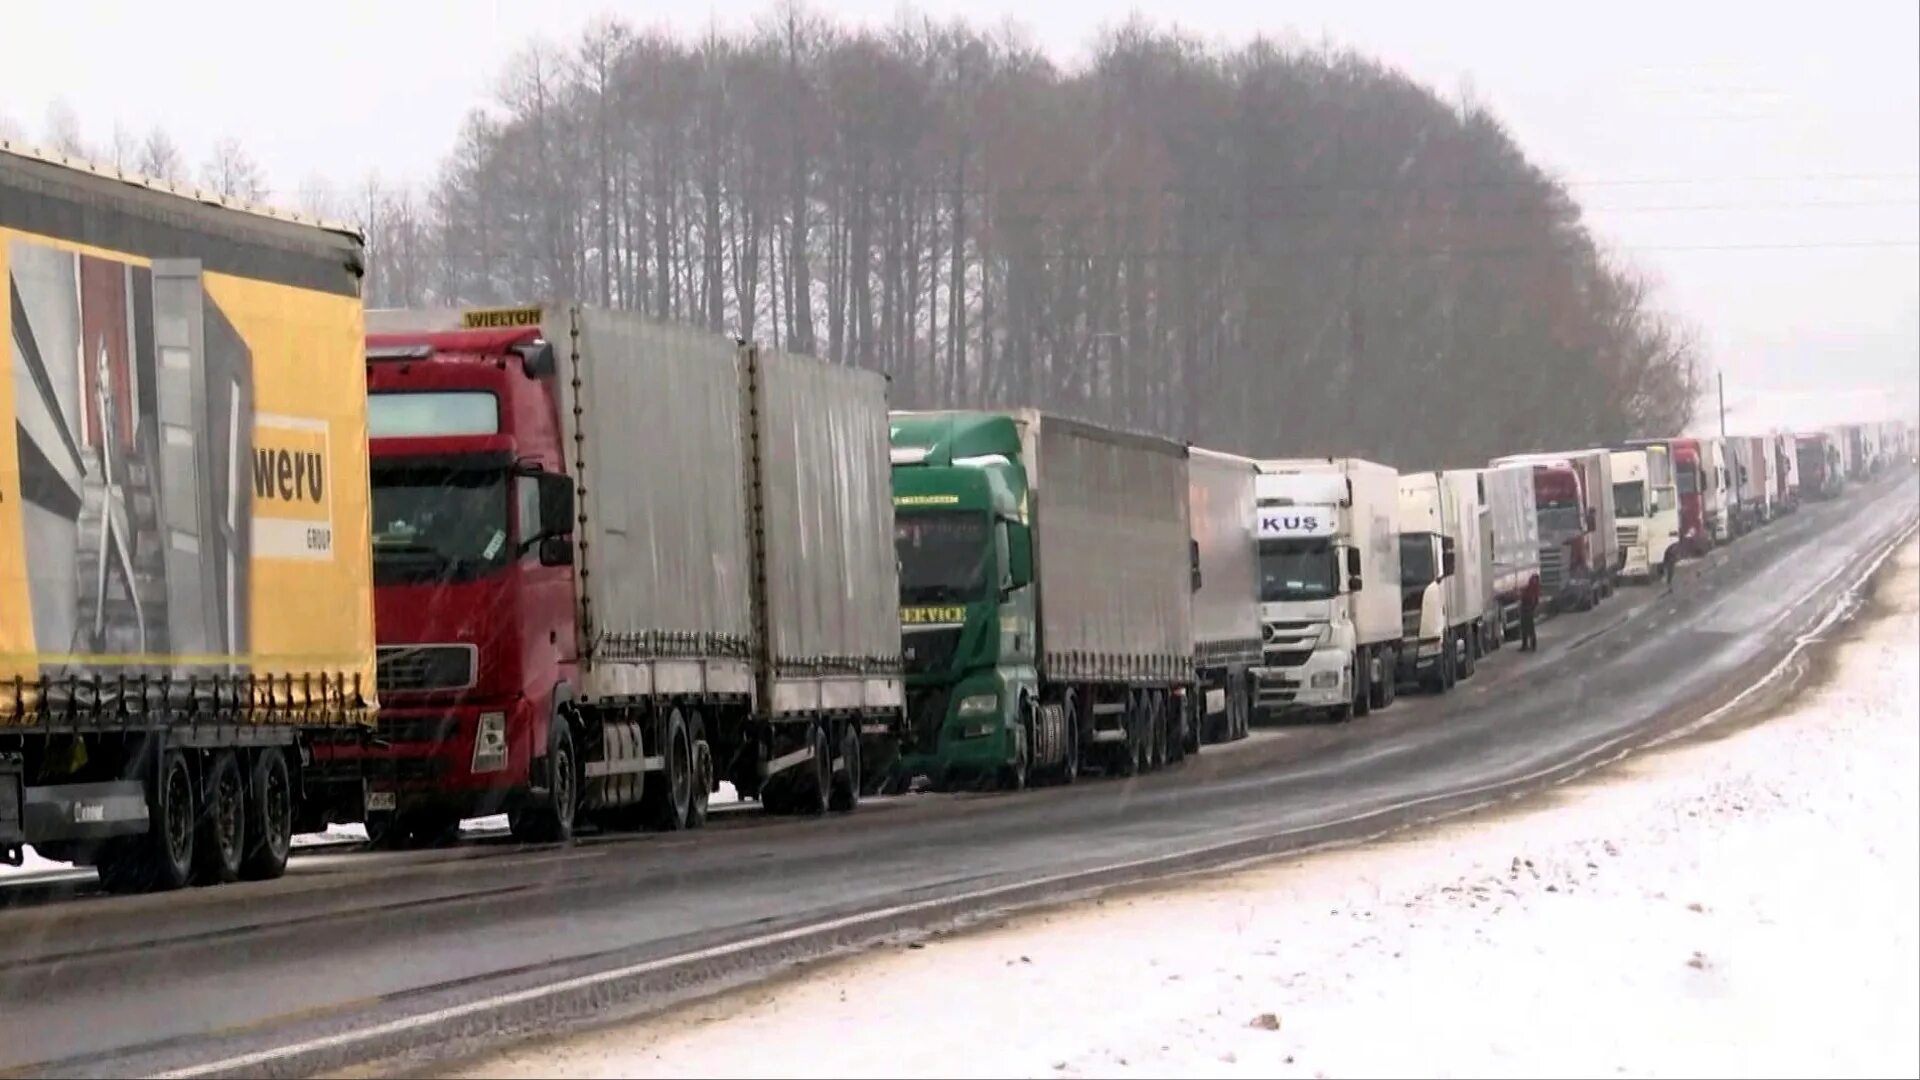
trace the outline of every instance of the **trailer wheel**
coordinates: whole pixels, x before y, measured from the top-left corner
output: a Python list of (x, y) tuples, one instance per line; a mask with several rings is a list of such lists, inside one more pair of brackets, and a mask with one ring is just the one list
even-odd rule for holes
[(1109, 751), (1108, 772), (1123, 777), (1132, 777), (1138, 775), (1145, 760), (1144, 735), (1145, 721), (1139, 698), (1130, 694), (1122, 721), (1124, 739)]
[(852, 812), (857, 806), (861, 797), (862, 767), (858, 721), (851, 719), (844, 723), (840, 745), (842, 769), (832, 775), (829, 808), (836, 812)]
[(1064, 753), (1057, 774), (1062, 785), (1072, 785), (1078, 780), (1081, 763), (1080, 725), (1076, 696), (1070, 689), (1062, 697)]
[(1463, 658), (1463, 662), (1459, 672), (1459, 679), (1470, 679), (1474, 674), (1477, 668), (1477, 661), (1479, 650), (1479, 635), (1477, 630), (1471, 633), (1463, 634), (1461, 643)]
[(664, 761), (664, 784), (648, 785), (641, 795), (649, 823), (653, 828), (663, 831), (678, 831), (687, 828), (694, 782), (693, 752), (691, 736), (683, 714), (677, 707), (668, 713), (661, 750)]
[(807, 816), (821, 816), (828, 810), (833, 779), (831, 752), (826, 723), (817, 721), (809, 725), (807, 738), (814, 754), (807, 770), (809, 774), (796, 787), (796, 811)]
[(164, 752), (148, 787), (149, 831), (144, 835), (119, 839), (104, 849), (98, 867), (102, 885), (115, 892), (161, 891), (177, 889), (188, 883), (193, 870), (196, 824), (194, 785), (184, 756), (177, 750)]
[(708, 817), (710, 797), (714, 787), (715, 770), (711, 746), (706, 737), (704, 719), (697, 711), (690, 714), (693, 740), (693, 781), (688, 818), (688, 829), (704, 828)]
[(247, 806), (246, 791), (236, 754), (229, 750), (215, 752), (203, 770), (194, 848), (195, 858), (194, 880), (200, 884), (220, 884), (237, 880), (245, 851)]
[(511, 836), (524, 843), (567, 843), (572, 841), (578, 800), (578, 790), (573, 741), (570, 728), (564, 717), (556, 716), (550, 726), (547, 760), (549, 797), (544, 805), (521, 808), (509, 812), (509, 825)]
[(271, 880), (283, 876), (290, 854), (294, 820), (294, 796), (290, 775), (283, 752), (278, 747), (267, 747), (256, 754), (247, 793), (246, 848), (238, 871), (245, 880)]
[(1155, 690), (1146, 696), (1146, 769), (1152, 773), (1162, 771), (1173, 758), (1173, 751), (1167, 747), (1167, 740), (1172, 737), (1167, 727), (1173, 717), (1167, 716), (1167, 702), (1164, 695)]

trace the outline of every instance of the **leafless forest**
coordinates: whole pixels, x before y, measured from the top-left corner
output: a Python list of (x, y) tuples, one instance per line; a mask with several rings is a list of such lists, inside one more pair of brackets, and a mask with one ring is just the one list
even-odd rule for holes
[[(497, 98), (467, 119), (438, 178), (418, 191), (369, 185), (334, 208), (363, 223), (370, 242), (369, 304), (387, 306), (573, 298), (627, 308), (889, 373), (900, 407), (1032, 404), (1255, 455), (1358, 453), (1407, 467), (1476, 464), (1494, 453), (1680, 430), (1694, 407), (1701, 365), (1691, 335), (1656, 309), (1646, 283), (1603, 251), (1565, 187), (1531, 164), (1495, 118), (1357, 54), (1256, 42), (1228, 51), (1139, 23), (1103, 35), (1082, 67), (1065, 68), (1016, 34), (905, 18), (886, 31), (847, 29), (798, 7), (779, 7), (747, 32), (688, 40), (605, 20), (571, 44), (531, 43), (499, 77)], [(233, 174), (232, 146), (207, 166)]]

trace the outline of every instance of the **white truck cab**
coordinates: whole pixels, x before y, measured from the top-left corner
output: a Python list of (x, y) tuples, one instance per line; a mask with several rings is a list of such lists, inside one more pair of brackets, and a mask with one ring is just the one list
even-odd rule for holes
[(1614, 451), (1611, 462), (1617, 536), (1623, 556), (1621, 576), (1627, 579), (1645, 581), (1657, 576), (1668, 549), (1678, 542), (1680, 529), (1679, 499), (1670, 455), (1664, 445)]
[(1394, 525), (1394, 486), (1397, 474), (1391, 468), (1358, 459), (1291, 459), (1261, 462), (1256, 484), (1255, 536), (1259, 546), (1262, 658), (1254, 672), (1256, 711), (1266, 715), (1315, 710), (1341, 720), (1389, 704), (1393, 696), (1393, 671), (1399, 648), (1399, 562)]

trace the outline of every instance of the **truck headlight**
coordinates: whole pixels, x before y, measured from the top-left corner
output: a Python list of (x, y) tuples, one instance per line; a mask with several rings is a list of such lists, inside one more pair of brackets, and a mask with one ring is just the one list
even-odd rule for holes
[(500, 771), (506, 767), (508, 752), (506, 730), (506, 714), (502, 712), (486, 712), (479, 715), (470, 772), (477, 773)]
[(1328, 689), (1337, 688), (1340, 682), (1341, 674), (1338, 670), (1327, 670), (1313, 673), (1310, 679), (1310, 687), (1314, 689)]
[(963, 717), (989, 715), (999, 712), (998, 696), (994, 693), (968, 695), (961, 700), (956, 711), (956, 716)]

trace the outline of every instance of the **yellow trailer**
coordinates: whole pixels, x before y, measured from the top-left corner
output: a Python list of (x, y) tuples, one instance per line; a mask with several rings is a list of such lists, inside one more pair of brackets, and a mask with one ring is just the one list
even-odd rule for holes
[(302, 749), (315, 739), (358, 738), (375, 712), (360, 238), (354, 233), (0, 143), (0, 339), (9, 343), (9, 378), (0, 379), (0, 854), (15, 863), (28, 843), (52, 859), (96, 864), (107, 885), (132, 889), (280, 874), (303, 798)]

